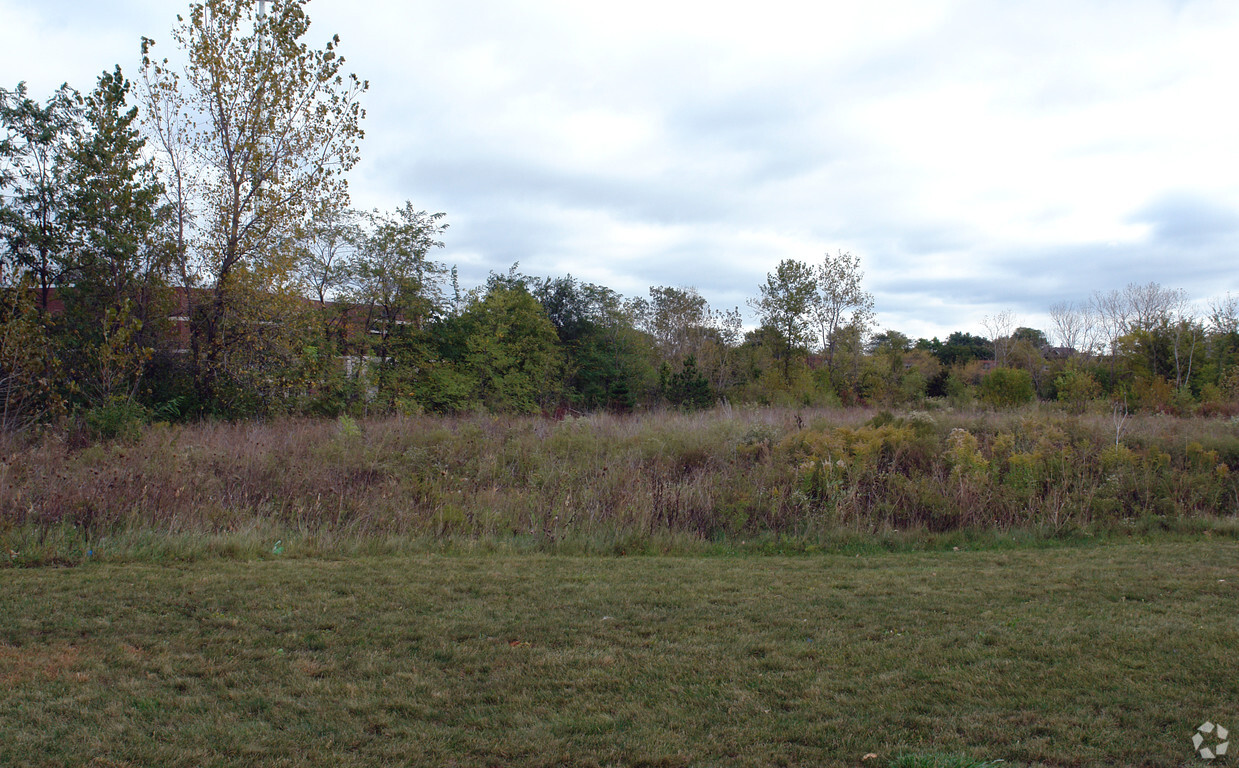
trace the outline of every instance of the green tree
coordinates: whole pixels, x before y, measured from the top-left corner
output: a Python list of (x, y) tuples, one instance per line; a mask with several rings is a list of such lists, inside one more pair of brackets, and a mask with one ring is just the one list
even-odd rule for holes
[(796, 351), (809, 341), (809, 325), (811, 314), (817, 294), (817, 272), (807, 264), (790, 259), (780, 262), (775, 271), (767, 275), (766, 283), (760, 287), (760, 297), (749, 304), (758, 312), (763, 323), (776, 331), (781, 338), (781, 356), (785, 381), (791, 381), (791, 367)]
[(68, 265), (68, 284), (61, 290), (65, 300), (65, 353), (83, 392), (96, 404), (118, 396), (133, 400), (145, 366), (165, 330), (160, 324), (169, 309), (168, 281), (172, 256), (161, 229), (160, 202), (163, 190), (157, 179), (154, 164), (146, 156), (137, 123), (137, 107), (125, 108), (131, 85), (117, 66), (113, 72), (103, 72), (94, 91), (85, 100), (85, 128), (74, 148), (69, 173), (73, 255)]
[(1022, 326), (1015, 329), (1011, 334), (1010, 338), (1013, 343), (1024, 342), (1038, 350), (1042, 350), (1050, 345), (1048, 340), (1044, 332), (1040, 330)]
[(694, 288), (678, 288), (663, 286), (649, 288), (649, 300), (639, 299), (635, 305), (638, 315), (643, 326), (653, 339), (663, 360), (678, 366), (686, 356), (696, 354), (700, 351), (710, 323), (711, 310), (706, 300)]
[(14, 283), (0, 278), (0, 430), (11, 432), (27, 429), (46, 417), (62, 410), (63, 402), (56, 385), (60, 377), (60, 366), (47, 332), (44, 313), (36, 309), (33, 276), (28, 273)]
[(479, 300), (470, 305), (461, 316), (462, 324), (466, 330), (464, 361), (477, 386), (478, 400), (492, 411), (535, 413), (556, 403), (561, 394), (564, 363), (556, 332), (542, 305), (522, 286), (497, 283)]
[(822, 263), (816, 267), (817, 291), (812, 303), (812, 313), (819, 332), (827, 369), (833, 374), (835, 370), (835, 355), (846, 336), (844, 329), (850, 327), (859, 332), (862, 338), (867, 334), (874, 317), (872, 295), (860, 288), (863, 273), (860, 269), (859, 257), (839, 250), (833, 257), (828, 253)]
[(345, 298), (354, 285), (356, 258), (363, 244), (362, 216), (351, 210), (340, 210), (333, 207), (317, 213), (298, 237), (299, 254), (297, 260), (299, 280), (303, 291), (309, 295), (316, 305), (320, 324), (318, 337), (339, 354), (348, 354), (345, 348), (348, 332), (346, 325), (348, 301), (335, 301)]
[(535, 296), (542, 305), (556, 330), (565, 356), (567, 393), (573, 404), (587, 409), (608, 408), (623, 412), (633, 410), (637, 393), (652, 376), (649, 344), (635, 328), (631, 307), (614, 291), (606, 287), (580, 282), (570, 276), (546, 280), (536, 289)]
[(413, 384), (428, 366), (430, 341), (426, 336), (426, 326), (444, 310), (442, 281), (447, 269), (430, 257), (431, 250), (444, 246), (441, 238), (447, 227), (443, 214), (416, 210), (408, 201), (394, 215), (371, 214), (371, 230), (362, 235), (352, 267), (353, 285), (346, 298), (357, 307), (367, 347), (356, 352), (376, 359), (379, 392), (391, 403), (412, 391)]
[(1070, 368), (1061, 373), (1055, 381), (1058, 401), (1066, 406), (1070, 412), (1077, 414), (1083, 413), (1089, 403), (1101, 396), (1102, 392), (1100, 386), (1094, 377), (1086, 371)]
[(904, 392), (903, 381), (907, 372), (905, 368), (905, 359), (912, 347), (911, 340), (901, 332), (890, 330), (873, 335), (866, 346), (866, 351), (870, 356), (871, 369), (866, 377), (866, 399), (895, 404), (901, 400)]
[(1026, 327), (1018, 327), (1005, 342), (1007, 367), (1018, 368), (1028, 372), (1039, 395), (1045, 395), (1053, 377), (1045, 357), (1045, 350), (1049, 345), (1048, 340), (1042, 331)]
[(1228, 293), (1224, 299), (1220, 298), (1211, 303), (1208, 318), (1208, 336), (1206, 346), (1208, 361), (1212, 375), (1207, 378), (1209, 382), (1219, 386), (1225, 385), (1230, 380), (1230, 373), (1239, 363), (1239, 299)]
[(680, 367), (687, 356), (694, 356), (700, 371), (715, 388), (724, 389), (737, 379), (735, 347), (739, 344), (743, 322), (739, 310), (714, 310), (694, 288), (650, 287), (650, 300), (638, 299), (631, 304), (633, 317), (654, 341), (661, 359), (673, 369)]
[(715, 398), (707, 380), (697, 369), (695, 358), (690, 355), (684, 360), (680, 371), (672, 372), (665, 362), (660, 372), (660, 379), (664, 396), (671, 405), (689, 410), (699, 410), (709, 408), (714, 402)]
[(153, 58), (153, 40), (143, 38), (143, 69), (151, 115), (150, 125), (172, 177), (178, 232), (184, 233), (188, 216), (197, 220), (193, 236), (181, 240), (186, 276), (208, 288), (209, 299), (192, 313), (192, 350), (200, 396), (207, 402), (219, 401), (221, 376), (247, 387), (269, 379), (296, 352), (295, 338), (269, 329), (257, 333), (256, 324), (280, 325), (284, 317), (272, 316), (296, 304), (270, 295), (294, 293), (298, 232), (327, 207), (348, 205), (345, 173), (357, 162), (363, 115), (359, 100), (368, 84), (342, 70), (344, 59), (337, 53), (338, 36), (316, 50), (303, 41), (310, 27), (304, 0), (274, 0), (270, 13), (262, 15), (255, 0), (208, 0), (192, 4), (172, 35), (186, 56), (186, 65), (178, 73), (166, 59)]
[(0, 88), (0, 238), (4, 240), (5, 250), (0, 256), (0, 279), (13, 284), (19, 281), (21, 272), (30, 274), (38, 294), (38, 309), (47, 311), (52, 289), (59, 284), (70, 267), (71, 239), (71, 185), (67, 179), (72, 152), (81, 129), (81, 97), (64, 84), (42, 105), (31, 99), (24, 81), (11, 91)]
[(993, 358), (994, 350), (993, 344), (986, 338), (963, 332), (952, 332), (945, 342), (938, 342), (936, 338), (924, 346), (918, 343), (918, 348), (926, 348), (934, 354), (942, 365), (947, 366), (961, 365), (973, 360), (984, 360)]

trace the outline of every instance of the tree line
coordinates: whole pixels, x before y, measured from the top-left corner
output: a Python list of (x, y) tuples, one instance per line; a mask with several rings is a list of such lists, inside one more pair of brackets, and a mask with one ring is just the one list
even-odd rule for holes
[(142, 419), (429, 411), (557, 412), (660, 407), (702, 408), (721, 400), (787, 404), (918, 403), (930, 398), (1008, 405), (1041, 397), (1079, 408), (1106, 396), (1143, 409), (1226, 411), (1238, 400), (1239, 307), (1229, 297), (1200, 318), (1183, 292), (1153, 284), (1095, 294), (1088, 302), (1051, 307), (1053, 346), (1044, 331), (1020, 326), (1008, 311), (986, 319), (986, 337), (957, 331), (941, 342), (878, 329), (858, 257), (841, 251), (813, 263), (785, 259), (748, 302), (761, 324), (746, 332), (739, 309), (718, 310), (692, 288), (659, 286), (636, 298), (568, 276), (523, 275), (516, 266), (466, 290), (453, 269), (433, 257), (446, 238), (446, 217), (408, 204), (391, 211), (359, 211), (350, 206), (346, 175), (359, 159), (366, 81), (345, 71), (337, 37), (317, 49), (307, 43), (306, 0), (274, 2), (269, 13), (252, 0), (207, 0), (192, 4), (173, 30), (174, 58), (160, 58), (155, 41), (143, 37), (141, 71), (134, 82), (115, 66), (84, 96), (66, 85), (40, 100), (20, 84), (0, 96), (0, 428), (17, 430), (72, 414), (105, 433)]

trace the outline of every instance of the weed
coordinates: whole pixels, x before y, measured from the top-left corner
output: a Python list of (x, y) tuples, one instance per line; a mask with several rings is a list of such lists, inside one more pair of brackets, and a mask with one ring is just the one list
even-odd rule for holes
[(1115, 445), (1113, 426), (1101, 413), (1069, 417), (1050, 412), (878, 414), (858, 410), (745, 410), (590, 417), (556, 422), (540, 419), (482, 415), (451, 417), (416, 415), (376, 419), (288, 420), (263, 423), (144, 426), (128, 438), (83, 446), (53, 434), (0, 438), (0, 546), (61, 562), (78, 560), (96, 539), (131, 540), (140, 533), (170, 542), (180, 536), (239, 536), (247, 549), (251, 532), (282, 540), (313, 539), (339, 546), (350, 540), (424, 539), (430, 542), (534, 536), (545, 547), (607, 552), (616, 538), (694, 542), (690, 548), (720, 541), (804, 537), (806, 545), (843, 535), (875, 535), (889, 529), (926, 537), (969, 528), (1001, 532), (1124, 531), (1128, 521), (1152, 518), (1173, 529), (1192, 519), (1231, 519), (1239, 508), (1239, 441), (1227, 422), (1135, 415), (1125, 419), (1123, 441)]

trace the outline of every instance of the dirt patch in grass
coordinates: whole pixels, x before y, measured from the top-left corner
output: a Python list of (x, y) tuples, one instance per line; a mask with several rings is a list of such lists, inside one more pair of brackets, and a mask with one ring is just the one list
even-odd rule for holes
[(84, 682), (89, 676), (78, 669), (81, 651), (77, 646), (60, 642), (49, 645), (33, 644), (16, 647), (0, 645), (0, 685), (13, 685), (40, 681), (50, 681), (64, 678)]

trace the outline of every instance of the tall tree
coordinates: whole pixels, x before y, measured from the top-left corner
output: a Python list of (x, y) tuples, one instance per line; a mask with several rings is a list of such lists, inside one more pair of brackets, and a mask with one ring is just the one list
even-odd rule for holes
[(781, 354), (785, 381), (790, 381), (792, 361), (796, 350), (809, 341), (809, 323), (817, 292), (817, 272), (808, 264), (789, 259), (781, 261), (774, 272), (768, 274), (766, 283), (760, 287), (760, 297), (749, 304), (758, 312), (763, 322), (780, 334), (782, 347)]
[(28, 273), (16, 281), (0, 280), (0, 430), (8, 432), (24, 430), (62, 407), (63, 401), (56, 387), (60, 371), (60, 362), (54, 353), (42, 312), (36, 309), (32, 275)]
[(143, 38), (143, 69), (156, 126), (169, 126), (159, 142), (168, 165), (199, 169), (202, 175), (197, 186), (178, 187), (178, 194), (192, 194), (183, 211), (197, 228), (185, 242), (187, 275), (197, 276), (211, 293), (205, 307), (192, 318), (193, 350), (200, 396), (208, 402), (216, 399), (219, 377), (259, 363), (258, 356), (245, 356), (257, 315), (244, 313), (244, 305), (292, 286), (297, 231), (326, 206), (347, 204), (346, 172), (357, 162), (363, 112), (358, 99), (368, 85), (352, 74), (344, 75), (336, 35), (319, 50), (303, 42), (311, 24), (304, 8), (308, 0), (274, 0), (270, 14), (260, 14), (257, 0), (206, 0), (192, 4), (172, 34), (186, 55), (183, 71), (153, 56), (154, 41)]
[(861, 288), (862, 274), (859, 257), (840, 250), (834, 256), (827, 254), (821, 264), (816, 266), (817, 293), (812, 305), (814, 319), (818, 328), (827, 367), (833, 370), (834, 356), (840, 344), (839, 331), (850, 325), (860, 330), (863, 336), (872, 324), (874, 303), (872, 295)]
[(731, 310), (714, 310), (694, 288), (662, 287), (650, 287), (648, 300), (637, 298), (630, 307), (634, 318), (653, 340), (662, 359), (672, 370), (679, 370), (688, 356), (694, 356), (699, 373), (706, 377), (715, 388), (723, 389), (735, 378), (733, 352), (740, 339), (742, 322), (738, 308)]
[(1077, 304), (1073, 302), (1055, 302), (1049, 309), (1053, 332), (1059, 346), (1077, 351), (1083, 354), (1090, 354), (1094, 343), (1095, 315), (1089, 304)]
[[(370, 341), (368, 352), (377, 358), (381, 390), (390, 392), (394, 384), (415, 375), (425, 356), (420, 336), (426, 324), (443, 311), (442, 278), (446, 271), (443, 265), (429, 258), (431, 250), (445, 245), (440, 239), (447, 226), (442, 220), (446, 214), (418, 211), (408, 202), (393, 215), (371, 213), (369, 231), (361, 236), (351, 272), (353, 276), (353, 291), (347, 298), (356, 305), (364, 326), (364, 337)], [(401, 346), (401, 355), (392, 354), (396, 345)]]
[(1015, 314), (1010, 310), (1004, 310), (996, 314), (987, 316), (982, 320), (982, 324), (990, 335), (993, 345), (995, 360), (998, 367), (1005, 367), (1007, 363), (1007, 354), (1011, 346), (1013, 329), (1016, 322)]
[(706, 299), (699, 294), (695, 288), (678, 288), (664, 286), (649, 288), (649, 301), (642, 300), (637, 306), (642, 317), (644, 329), (653, 337), (663, 359), (678, 366), (686, 356), (699, 353), (704, 334), (710, 323), (711, 311)]
[(991, 358), (994, 353), (993, 345), (988, 339), (965, 332), (952, 332), (945, 342), (939, 342), (935, 339), (924, 346), (918, 343), (918, 348), (925, 348), (932, 352), (942, 365), (947, 366), (961, 365), (973, 360)]
[(52, 291), (69, 269), (71, 230), (70, 184), (67, 179), (72, 151), (81, 127), (81, 97), (64, 84), (42, 105), (30, 98), (25, 83), (19, 83), (13, 92), (0, 88), (0, 236), (6, 249), (0, 256), (0, 279), (12, 283), (23, 273), (31, 274), (38, 292), (38, 308), (46, 312)]
[(1121, 293), (1115, 289), (1108, 292), (1095, 291), (1090, 300), (1090, 309), (1097, 322), (1099, 341), (1108, 352), (1110, 373), (1108, 386), (1113, 387), (1119, 353), (1119, 340), (1128, 333), (1130, 310)]
[(580, 282), (570, 276), (545, 280), (534, 293), (557, 332), (566, 361), (567, 395), (575, 405), (589, 409), (605, 407), (628, 412), (635, 404), (636, 393), (652, 374), (648, 340), (635, 329), (632, 308), (614, 291), (603, 286)]
[(563, 358), (555, 329), (541, 304), (521, 285), (496, 281), (485, 295), (471, 304), (460, 318), (467, 331), (464, 362), (476, 382), (478, 399), (491, 410), (530, 413), (553, 406), (560, 396), (563, 378)]
[(1225, 382), (1227, 373), (1239, 363), (1239, 299), (1227, 293), (1225, 298), (1217, 298), (1210, 305), (1208, 320), (1210, 354), (1214, 365), (1214, 383), (1221, 384)]
[(70, 285), (64, 288), (69, 352), (81, 362), (74, 366), (82, 391), (100, 400), (123, 394), (132, 399), (141, 380), (143, 364), (157, 342), (160, 315), (166, 315), (166, 292), (171, 255), (161, 229), (160, 200), (163, 191), (152, 161), (145, 156), (143, 139), (137, 125), (137, 106), (126, 108), (131, 86), (118, 67), (102, 74), (94, 91), (85, 100), (85, 129), (73, 151), (69, 173), (73, 255), (68, 265)]
[(352, 211), (331, 208), (316, 215), (299, 237), (300, 254), (297, 260), (299, 277), (303, 289), (316, 302), (320, 323), (319, 335), (322, 341), (334, 347), (344, 355), (343, 345), (346, 334), (346, 303), (336, 303), (349, 289), (355, 274), (356, 257), (363, 242), (361, 216)]

